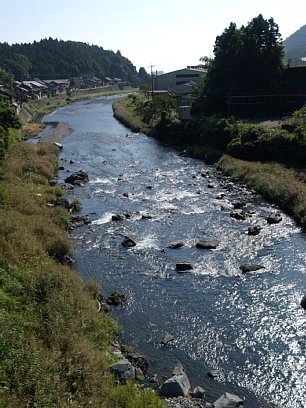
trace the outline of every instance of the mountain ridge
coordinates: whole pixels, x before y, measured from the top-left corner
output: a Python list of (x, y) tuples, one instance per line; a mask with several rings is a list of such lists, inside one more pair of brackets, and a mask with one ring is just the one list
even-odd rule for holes
[(285, 54), (285, 58), (286, 60), (291, 59), (295, 59), (293, 60), (300, 59), (306, 56), (306, 23), (305, 25), (301, 27), (295, 32), (285, 39), (283, 42)]

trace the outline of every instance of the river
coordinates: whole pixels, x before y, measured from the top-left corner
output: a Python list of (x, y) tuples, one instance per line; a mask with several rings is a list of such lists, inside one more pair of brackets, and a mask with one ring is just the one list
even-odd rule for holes
[[(113, 118), (111, 105), (115, 97), (102, 97), (73, 103), (43, 118), (47, 122), (63, 122), (73, 130), (62, 142), (63, 148), (59, 156), (60, 165), (59, 178), (61, 182), (72, 172), (84, 169), (89, 173), (90, 182), (84, 186), (75, 188), (68, 198), (78, 198), (82, 205), (81, 215), (88, 215), (92, 223), (73, 231), (75, 267), (84, 279), (92, 277), (101, 283), (105, 296), (115, 290), (125, 295), (124, 308), (113, 309), (113, 314), (123, 327), (123, 341), (148, 357), (149, 373), (170, 376), (173, 366), (178, 360), (182, 363), (193, 386), (199, 385), (205, 388), (208, 401), (214, 401), (226, 390), (245, 397), (245, 407), (275, 406), (289, 408), (305, 408), (306, 372), (306, 312), (298, 305), (306, 289), (306, 245), (305, 236), (290, 218), (283, 213), (280, 224), (268, 225), (266, 216), (277, 209), (264, 201), (255, 194), (219, 175), (214, 168), (194, 159), (180, 156), (175, 149), (161, 145), (155, 140), (143, 134), (132, 133)], [(208, 236), (221, 240), (218, 248), (209, 250), (196, 248), (197, 240)], [(230, 216), (236, 200), (245, 201), (246, 220), (238, 220)], [(265, 267), (259, 271), (242, 274), (240, 264), (258, 264)], [(175, 265), (181, 262), (192, 263), (193, 269), (187, 273), (177, 273)], [(121, 245), (124, 235), (133, 238), (138, 245), (128, 250)], [(248, 236), (248, 226), (257, 225), (262, 228), (258, 236)], [(216, 381), (208, 377), (207, 371), (217, 368), (222, 373)], [(159, 342), (167, 334), (172, 334), (175, 340), (166, 347)], [(130, 219), (111, 221), (112, 214), (130, 214)], [(178, 249), (168, 249), (168, 244), (182, 240), (185, 246)]]

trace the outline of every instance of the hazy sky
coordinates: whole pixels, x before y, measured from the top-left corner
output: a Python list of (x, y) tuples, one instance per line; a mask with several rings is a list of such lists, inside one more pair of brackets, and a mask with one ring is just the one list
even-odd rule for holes
[(0, 42), (17, 43), (27, 43), (50, 37), (59, 39), (80, 41), (101, 46), (105, 49), (116, 51), (120, 50), (122, 55), (128, 58), (138, 69), (142, 65), (149, 72), (151, 63), (155, 65), (154, 70), (167, 71), (197, 64), (201, 56), (212, 56), (215, 39), (233, 21), (239, 26), (245, 25), (254, 17), (261, 13), (265, 19), (272, 17), (279, 26), (282, 37), (286, 38), (306, 23), (306, 0), (281, 1), (277, 0), (112, 0), (0, 0)]

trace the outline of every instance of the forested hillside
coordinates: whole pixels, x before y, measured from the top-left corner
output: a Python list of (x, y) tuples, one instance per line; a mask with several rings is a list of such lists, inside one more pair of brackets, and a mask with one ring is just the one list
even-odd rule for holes
[(285, 40), (284, 40), (283, 44), (285, 48), (285, 58), (288, 59), (298, 59), (304, 57), (306, 57), (306, 25), (305, 25), (301, 27), (301, 28), (291, 35)]
[(121, 55), (120, 51), (114, 52), (109, 50), (105, 50), (101, 47), (80, 42), (70, 41), (66, 41), (51, 38), (28, 44), (16, 44), (0, 43), (0, 70), (3, 69), (8, 73), (13, 75), (15, 79), (20, 81), (36, 77), (42, 79), (69, 78), (76, 76), (95, 76), (99, 78), (109, 77), (114, 78), (116, 77), (133, 83), (137, 82), (138, 74), (134, 65), (126, 58)]

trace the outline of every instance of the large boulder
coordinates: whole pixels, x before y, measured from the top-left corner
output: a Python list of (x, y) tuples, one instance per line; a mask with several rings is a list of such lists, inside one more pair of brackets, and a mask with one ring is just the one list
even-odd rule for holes
[(211, 237), (207, 237), (202, 239), (197, 242), (196, 247), (200, 249), (213, 249), (217, 248), (217, 247), (220, 243), (220, 241)]
[(89, 180), (89, 178), (87, 172), (83, 170), (78, 171), (73, 173), (65, 179), (65, 183), (69, 183), (69, 184), (81, 186), (88, 182)]
[(237, 396), (233, 394), (226, 392), (220, 397), (220, 398), (213, 403), (214, 408), (234, 408), (243, 406), (243, 400)]
[(134, 380), (135, 378), (136, 372), (135, 374), (135, 369), (130, 362), (126, 359), (122, 359), (117, 362), (109, 367), (110, 370), (113, 375), (118, 379), (120, 383), (124, 384), (128, 381), (130, 380)]
[(165, 381), (160, 388), (159, 392), (161, 396), (168, 397), (177, 397), (181, 396), (185, 397), (188, 395), (190, 388), (190, 383), (188, 378), (185, 372), (184, 371), (180, 373), (175, 375)]

